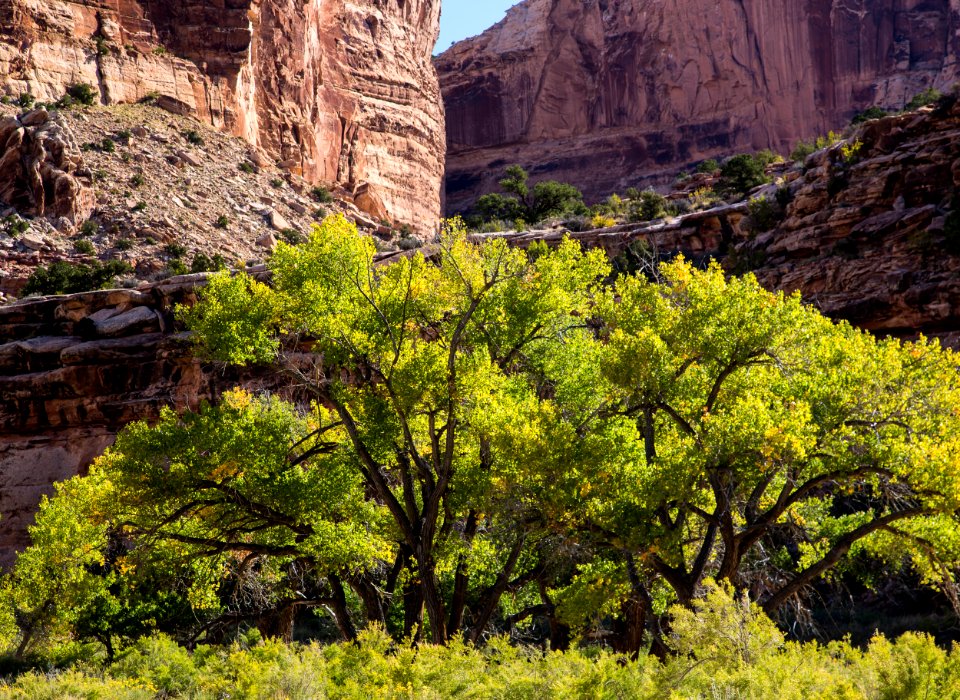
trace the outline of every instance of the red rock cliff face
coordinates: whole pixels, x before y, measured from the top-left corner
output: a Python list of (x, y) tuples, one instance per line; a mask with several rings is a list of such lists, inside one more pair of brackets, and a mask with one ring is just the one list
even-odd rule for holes
[(596, 198), (644, 181), (646, 177), (711, 156), (764, 148), (788, 151), (796, 142), (844, 125), (856, 111), (875, 104), (898, 108), (928, 85), (949, 88), (958, 78), (960, 2), (953, 0), (557, 0), (527, 0), (511, 10), (505, 20), (478, 37), (457, 44), (436, 60), (448, 118), (447, 203), (450, 210), (465, 208), (480, 192), (492, 190), (505, 165), (519, 162), (537, 175), (571, 181)]
[(134, 102), (151, 95), (170, 109), (188, 113), (245, 138), (311, 181), (340, 184), (361, 194), (357, 201), (372, 215), (410, 223), (422, 229), (432, 228), (439, 216), (444, 146), (443, 117), (435, 71), (429, 59), (439, 26), (440, 0), (44, 0), (0, 0), (0, 90), (15, 95), (28, 91), (41, 100), (56, 100), (73, 83), (84, 82), (98, 87), (104, 104)]

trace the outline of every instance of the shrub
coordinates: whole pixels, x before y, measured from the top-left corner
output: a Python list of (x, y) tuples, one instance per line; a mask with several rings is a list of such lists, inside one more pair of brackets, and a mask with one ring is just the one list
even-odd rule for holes
[(88, 219), (81, 224), (79, 228), (79, 233), (81, 236), (88, 237), (95, 235), (99, 230), (99, 224), (95, 221), (91, 219)]
[(132, 249), (134, 246), (134, 241), (129, 238), (121, 238), (116, 241), (114, 245), (118, 250), (125, 251)]
[(159, 45), (152, 48), (152, 54), (157, 56), (161, 56), (166, 55), (167, 51), (165, 46)]
[(769, 149), (764, 149), (754, 154), (754, 159), (764, 167), (784, 162), (783, 157)]
[(230, 223), (230, 219), (225, 215), (220, 215), (216, 220), (214, 224), (215, 228), (225, 229), (229, 227)]
[(192, 273), (211, 272), (222, 270), (226, 268), (226, 262), (222, 255), (216, 253), (212, 258), (203, 253), (197, 253), (194, 257), (191, 263), (190, 270)]
[(601, 213), (596, 213), (591, 220), (591, 227), (594, 229), (599, 229), (606, 228), (616, 225), (616, 220)]
[(255, 166), (250, 162), (245, 160), (240, 163), (238, 167), (243, 172), (248, 174), (252, 174), (256, 172)]
[(131, 265), (121, 261), (110, 261), (105, 264), (94, 262), (90, 264), (80, 264), (57, 260), (46, 267), (39, 267), (29, 278), (23, 290), (24, 295), (38, 294), (43, 295), (76, 293), (104, 288), (112, 285), (118, 276), (132, 272)]
[(633, 202), (630, 208), (629, 217), (632, 222), (643, 222), (661, 218), (667, 215), (667, 198), (652, 190), (646, 190), (640, 194), (639, 199)]
[(765, 174), (765, 167), (762, 160), (750, 154), (740, 154), (729, 159), (721, 168), (720, 186), (721, 190), (730, 195), (745, 195), (758, 186), (766, 183), (768, 179)]
[(640, 195), (640, 191), (635, 187), (631, 187), (626, 189), (624, 195), (629, 200), (633, 200), (638, 199)]
[(128, 144), (133, 135), (131, 130), (127, 129), (123, 129), (118, 131), (116, 135), (116, 139)]
[(145, 184), (145, 176), (139, 172), (132, 176), (130, 180), (130, 184), (132, 187), (139, 188)]
[(186, 248), (182, 244), (176, 243), (169, 243), (165, 246), (164, 251), (170, 258), (177, 259), (182, 258), (187, 252)]
[(138, 201), (134, 206), (131, 211), (137, 212), (141, 212), (146, 210), (147, 206), (146, 202), (142, 201)]
[(195, 130), (191, 129), (183, 132), (183, 136), (186, 141), (192, 145), (198, 146), (202, 146), (204, 144), (204, 140), (200, 134)]
[(758, 197), (750, 200), (748, 206), (750, 225), (750, 229), (755, 233), (765, 232), (773, 228), (780, 222), (782, 215), (782, 210), (777, 204), (764, 197)]
[(708, 187), (702, 187), (695, 190), (689, 197), (689, 202), (692, 209), (699, 210), (708, 209), (720, 201), (714, 190)]
[(99, 148), (102, 152), (109, 153), (114, 153), (116, 149), (116, 145), (114, 141), (110, 138), (105, 138), (99, 143)]
[(888, 112), (882, 108), (876, 106), (872, 106), (856, 114), (850, 124), (856, 125), (887, 116)]
[(328, 214), (327, 209), (321, 206), (314, 209), (313, 214), (313, 218), (317, 220), (317, 221), (321, 221), (326, 218)]
[(3, 220), (6, 231), (12, 237), (16, 238), (29, 230), (30, 226), (29, 222), (21, 218), (14, 214), (7, 217)]
[(316, 186), (312, 188), (311, 193), (312, 197), (318, 202), (322, 204), (328, 204), (333, 202), (334, 198), (328, 188), (321, 186)]
[(270, 182), (271, 186), (275, 188), (282, 188), (286, 181), (281, 178), (273, 178)]
[(944, 95), (939, 91), (931, 87), (913, 97), (905, 106), (905, 110), (909, 111), (918, 109), (924, 106), (932, 105), (941, 99)]
[(26, 92), (20, 94), (18, 98), (17, 103), (21, 108), (25, 109), (29, 109), (33, 106), (35, 102), (35, 98), (30, 93)]
[(552, 216), (560, 216), (568, 212), (577, 213), (578, 205), (583, 206), (583, 195), (577, 188), (569, 184), (551, 180), (537, 183), (533, 189), (533, 204), (529, 212), (533, 221), (539, 221)]
[(858, 139), (854, 141), (844, 144), (841, 148), (841, 156), (845, 164), (850, 165), (855, 163), (860, 160), (863, 142)]
[(74, 247), (75, 252), (87, 255), (91, 255), (95, 253), (95, 248), (92, 242), (86, 239), (75, 240)]
[(172, 276), (176, 276), (188, 274), (189, 270), (185, 263), (180, 258), (176, 258), (168, 261), (167, 271)]
[(474, 208), (478, 214), (484, 221), (489, 222), (500, 220), (509, 220), (517, 218), (521, 215), (522, 207), (515, 197), (507, 197), (497, 193), (491, 193), (483, 195), (477, 199)]
[(714, 159), (708, 159), (701, 162), (696, 168), (696, 173), (707, 174), (712, 174), (716, 172), (720, 169), (719, 163)]
[(99, 93), (92, 85), (85, 83), (78, 83), (70, 86), (67, 90), (67, 95), (78, 103), (87, 106), (92, 106), (99, 98)]
[(287, 228), (280, 231), (280, 236), (288, 243), (292, 245), (297, 245), (303, 242), (304, 238), (300, 232), (291, 228)]
[(815, 145), (811, 142), (801, 141), (800, 140), (796, 145), (790, 156), (791, 160), (796, 161), (801, 161), (806, 159), (810, 155), (816, 151)]

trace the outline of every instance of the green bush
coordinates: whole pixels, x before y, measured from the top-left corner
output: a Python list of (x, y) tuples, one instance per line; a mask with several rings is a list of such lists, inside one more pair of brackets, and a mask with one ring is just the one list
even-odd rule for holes
[(110, 138), (105, 138), (99, 143), (99, 148), (102, 152), (109, 153), (114, 153), (116, 149), (116, 145), (114, 141)]
[(106, 263), (94, 262), (88, 265), (57, 260), (46, 267), (39, 267), (29, 278), (23, 290), (24, 295), (35, 295), (69, 294), (105, 288), (113, 284), (118, 276), (132, 272), (131, 265), (120, 261), (110, 261)]
[(322, 204), (328, 204), (333, 202), (334, 198), (328, 188), (321, 186), (316, 186), (312, 188), (311, 193), (312, 197), (318, 202)]
[(31, 224), (26, 220), (21, 218), (15, 214), (13, 214), (4, 218), (3, 223), (7, 234), (14, 238), (18, 237), (29, 230)]
[(633, 222), (643, 222), (661, 218), (667, 215), (667, 207), (668, 201), (665, 196), (659, 194), (652, 190), (646, 190), (640, 194), (639, 199), (632, 202), (629, 212), (629, 219)]
[(719, 163), (714, 159), (708, 159), (701, 162), (696, 168), (696, 172), (704, 174), (712, 174), (716, 172), (720, 169)]
[(225, 269), (227, 267), (225, 259), (219, 254), (215, 254), (212, 258), (203, 253), (198, 253), (194, 256), (190, 268), (191, 273), (209, 272), (213, 272)]
[(661, 662), (647, 655), (634, 660), (597, 648), (574, 649), (563, 653), (511, 645), (503, 638), (492, 638), (482, 650), (458, 641), (446, 646), (395, 644), (376, 628), (363, 632), (357, 644), (287, 645), (275, 640), (255, 641), (255, 635), (224, 648), (199, 647), (191, 653), (164, 636), (141, 640), (117, 661), (99, 670), (93, 667), (52, 673), (29, 672), (0, 685), (0, 698), (40, 700), (70, 698), (145, 700), (152, 698), (245, 698), (249, 700), (299, 699), (422, 698), (426, 699), (507, 698), (514, 700), (642, 700), (727, 698), (795, 700), (922, 700), (957, 697), (960, 692), (960, 651), (938, 649), (930, 637), (908, 633), (894, 642), (878, 636), (863, 650), (844, 642), (826, 644), (785, 642), (776, 628), (751, 605), (714, 586), (692, 611), (677, 611), (671, 638), (674, 655)]
[(782, 217), (782, 209), (777, 203), (771, 201), (765, 197), (758, 197), (750, 200), (748, 205), (750, 228), (754, 233), (758, 233), (768, 231), (776, 226), (780, 221)]
[(224, 215), (220, 215), (213, 224), (217, 228), (224, 229), (228, 228), (230, 224), (230, 220), (228, 216)]
[(201, 146), (204, 144), (204, 140), (198, 131), (190, 129), (183, 132), (183, 137), (192, 145)]
[(280, 236), (288, 243), (292, 245), (298, 245), (304, 241), (303, 235), (298, 231), (292, 228), (287, 228), (280, 231)]
[(92, 242), (86, 239), (75, 240), (74, 247), (75, 252), (86, 255), (93, 255), (96, 251)]
[(95, 102), (99, 100), (99, 93), (92, 85), (85, 83), (78, 83), (70, 86), (67, 90), (67, 95), (78, 103), (87, 106), (92, 106)]
[(723, 164), (721, 170), (720, 189), (728, 195), (745, 195), (758, 186), (769, 181), (765, 173), (764, 159), (748, 154), (740, 154), (731, 158)]
[(908, 111), (915, 110), (925, 106), (931, 105), (937, 102), (943, 97), (943, 93), (931, 87), (914, 96), (906, 105), (904, 110)]
[(95, 221), (91, 219), (88, 219), (81, 224), (79, 228), (79, 234), (84, 237), (90, 237), (96, 234), (99, 230), (99, 224)]
[(813, 143), (800, 140), (796, 145), (790, 156), (791, 160), (796, 161), (802, 161), (817, 150)]
[(187, 251), (186, 247), (178, 243), (170, 243), (165, 246), (164, 251), (170, 258), (176, 259), (181, 258), (185, 255)]
[(876, 106), (871, 106), (855, 115), (850, 124), (856, 125), (887, 116), (888, 112), (883, 108)]

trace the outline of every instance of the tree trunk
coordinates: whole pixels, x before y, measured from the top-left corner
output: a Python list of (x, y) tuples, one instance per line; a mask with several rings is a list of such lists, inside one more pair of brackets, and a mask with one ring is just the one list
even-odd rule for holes
[(350, 615), (346, 602), (345, 594), (342, 583), (336, 575), (331, 574), (328, 578), (332, 591), (332, 602), (331, 607), (335, 621), (345, 641), (350, 642), (355, 642), (357, 638), (357, 632)]
[(418, 643), (422, 637), (423, 627), (423, 598), (420, 585), (412, 580), (405, 584), (403, 594), (404, 620), (404, 637)]

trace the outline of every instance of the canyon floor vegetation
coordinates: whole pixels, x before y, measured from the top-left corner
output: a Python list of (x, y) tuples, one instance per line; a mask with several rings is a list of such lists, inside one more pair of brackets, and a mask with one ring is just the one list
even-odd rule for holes
[(916, 633), (893, 642), (877, 636), (864, 651), (845, 643), (787, 642), (781, 629), (814, 631), (809, 602), (829, 590), (876, 586), (883, 577), (904, 575), (956, 602), (960, 490), (960, 385), (955, 354), (934, 342), (885, 340), (826, 318), (794, 296), (764, 291), (752, 276), (728, 278), (715, 263), (699, 270), (681, 258), (654, 268), (652, 277), (614, 273), (605, 255), (570, 242), (513, 249), (504, 241), (470, 242), (460, 223), (450, 222), (432, 259), (419, 253), (376, 266), (374, 244), (341, 216), (331, 216), (298, 245), (279, 243), (270, 260), (270, 286), (241, 272), (213, 274), (197, 305), (179, 310), (203, 357), (214, 363), (265, 365), (289, 378), (287, 396), (265, 396), (238, 389), (195, 412), (164, 411), (157, 424), (133, 423), (87, 473), (64, 482), (41, 507), (27, 548), (0, 585), (0, 629), (11, 670), (27, 671), (2, 691), (12, 697), (224, 697), (225, 687), (250, 697), (769, 697), (774, 687), (784, 697), (953, 697), (960, 694), (958, 657)]

